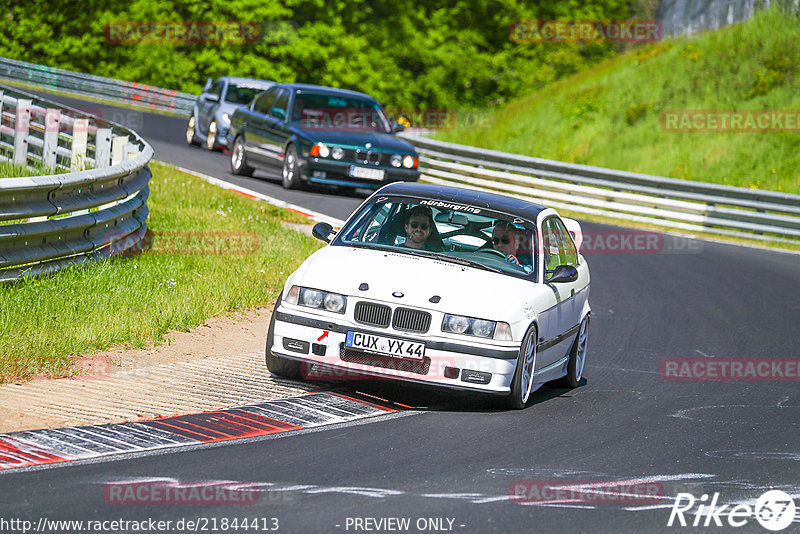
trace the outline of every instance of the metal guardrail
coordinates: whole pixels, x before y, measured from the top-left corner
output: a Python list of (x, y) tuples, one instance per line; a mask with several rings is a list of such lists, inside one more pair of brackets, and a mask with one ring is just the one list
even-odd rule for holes
[[(400, 134), (415, 145), (421, 156), (420, 162), (424, 181), (499, 192), (532, 200), (560, 209), (680, 230), (768, 241), (800, 244), (800, 195), (727, 186), (655, 176), (505, 153), (439, 141), (411, 134)], [(44, 87), (72, 90), (82, 95), (106, 98), (125, 103), (146, 104), (155, 109), (190, 112), (195, 96), (118, 80), (82, 74), (4, 58), (0, 58), (0, 75)]]
[(757, 190), (655, 176), (505, 153), (435, 140), (418, 136), (404, 135), (420, 152), (421, 181), (497, 192), (520, 197), (560, 209), (692, 232), (698, 232), (766, 241), (800, 244), (800, 195), (763, 190)]
[(54, 171), (67, 170), (72, 172), (0, 179), (0, 282), (16, 280), (22, 277), (52, 272), (67, 266), (121, 253), (139, 244), (146, 232), (148, 186), (151, 174), (147, 165), (153, 155), (153, 149), (135, 132), (121, 126), (8, 87), (0, 85), (0, 161), (28, 167), (32, 172), (38, 169)]
[(0, 57), (0, 77), (45, 88), (64, 91), (164, 111), (191, 114), (196, 95), (125, 81), (66, 70)]

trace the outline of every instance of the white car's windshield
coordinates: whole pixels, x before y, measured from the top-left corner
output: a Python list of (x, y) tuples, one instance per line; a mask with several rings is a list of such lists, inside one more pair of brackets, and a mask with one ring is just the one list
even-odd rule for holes
[(365, 206), (349, 226), (343, 228), (334, 244), (396, 250), (411, 254), (433, 256), (443, 260), (507, 274), (527, 277), (535, 272), (535, 235), (533, 223), (528, 221), (485, 209), (445, 202), (401, 197), (379, 197), (372, 203)]

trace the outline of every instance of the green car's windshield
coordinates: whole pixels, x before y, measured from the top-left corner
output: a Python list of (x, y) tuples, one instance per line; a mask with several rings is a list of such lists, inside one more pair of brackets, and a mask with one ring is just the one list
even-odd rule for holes
[(454, 204), (448, 202), (413, 198), (384, 196), (363, 207), (351, 223), (341, 230), (334, 244), (381, 249), (390, 249), (414, 255), (424, 255), (469, 266), (516, 276), (529, 277), (535, 272), (535, 226), (532, 222), (482, 208)]
[(300, 123), (304, 128), (326, 130), (366, 132), (380, 132), (385, 133), (390, 131), (389, 121), (381, 107), (376, 101), (353, 97), (345, 97), (338, 95), (318, 94), (301, 92), (296, 95), (292, 108), (291, 121)]

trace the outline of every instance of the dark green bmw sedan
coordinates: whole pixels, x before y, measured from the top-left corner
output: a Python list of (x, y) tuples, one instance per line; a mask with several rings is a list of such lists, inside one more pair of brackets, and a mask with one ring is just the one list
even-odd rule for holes
[(227, 139), (231, 154), (231, 169), (234, 174), (251, 175), (256, 168), (270, 173), (281, 172), (283, 187), (300, 188), (308, 184), (319, 184), (351, 188), (377, 189), (390, 182), (419, 180), (418, 155), (410, 143), (394, 135), (404, 127), (392, 124), (378, 101), (366, 94), (348, 90), (304, 84), (276, 84), (256, 97), (249, 105), (240, 107), (233, 113)]

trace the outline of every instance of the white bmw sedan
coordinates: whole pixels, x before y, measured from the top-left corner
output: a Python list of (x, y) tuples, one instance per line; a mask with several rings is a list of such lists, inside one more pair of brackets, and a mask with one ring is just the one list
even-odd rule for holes
[(588, 302), (590, 277), (588, 266), (580, 251), (580, 226), (576, 221), (560, 217), (555, 210), (514, 198), (478, 191), (416, 183), (398, 183), (384, 186), (365, 201), (336, 233), (327, 223), (316, 224), (313, 234), (329, 244), (313, 254), (288, 278), (276, 304), (267, 335), (266, 362), (271, 373), (289, 378), (382, 378), (456, 389), (464, 389), (507, 396), (509, 407), (524, 408), (533, 392), (545, 382), (560, 379), (568, 387), (578, 386), (586, 358), (590, 309)]

